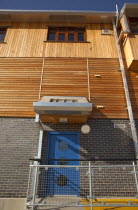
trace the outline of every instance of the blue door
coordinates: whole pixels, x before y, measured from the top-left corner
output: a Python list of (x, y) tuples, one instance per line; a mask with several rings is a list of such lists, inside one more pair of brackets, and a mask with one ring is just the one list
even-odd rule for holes
[(67, 166), (74, 165), (79, 165), (79, 161), (69, 161), (66, 159), (80, 159), (80, 152), (79, 137), (79, 133), (77, 132), (49, 132), (48, 135), (47, 155), (47, 159), (59, 159), (57, 160), (50, 160), (45, 164), (54, 165), (59, 165), (62, 167), (56, 168), (52, 168), (48, 169), (47, 175), (48, 177), (46, 187), (50, 189), (46, 189), (48, 195), (75, 195), (79, 196), (80, 192), (80, 176), (78, 168), (74, 168), (68, 167), (70, 168), (65, 168), (64, 165), (69, 165)]

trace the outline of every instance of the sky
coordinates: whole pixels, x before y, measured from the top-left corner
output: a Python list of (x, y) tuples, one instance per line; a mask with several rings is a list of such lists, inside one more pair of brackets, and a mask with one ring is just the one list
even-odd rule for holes
[(125, 2), (126, 3), (138, 3), (138, 0), (0, 0), (0, 9), (12, 9), (31, 10), (80, 10), (99, 11), (115, 11), (115, 4), (117, 3), (120, 11)]

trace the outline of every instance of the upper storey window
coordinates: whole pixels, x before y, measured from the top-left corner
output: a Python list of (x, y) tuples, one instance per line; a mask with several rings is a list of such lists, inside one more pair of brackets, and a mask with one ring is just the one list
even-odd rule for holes
[(138, 35), (138, 18), (129, 18), (130, 24), (131, 29), (132, 33), (137, 33)]
[(50, 41), (69, 42), (82, 42), (86, 41), (86, 31), (84, 27), (49, 27), (48, 30), (48, 35), (47, 40)]
[(4, 42), (4, 38), (5, 38), (7, 28), (0, 28), (0, 42)]

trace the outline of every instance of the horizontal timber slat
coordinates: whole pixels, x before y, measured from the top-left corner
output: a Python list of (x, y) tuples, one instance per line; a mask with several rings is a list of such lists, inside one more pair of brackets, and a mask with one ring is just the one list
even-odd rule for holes
[[(42, 58), (13, 58), (0, 58), (0, 116), (11, 117), (34, 117), (35, 115), (33, 108), (33, 102), (38, 101), (42, 68), (43, 67), (44, 73), (43, 71), (42, 85), (40, 94), (41, 98), (46, 95), (69, 96), (82, 96), (89, 97), (88, 80), (88, 75), (87, 66), (89, 71), (90, 87), (90, 100), (93, 104), (93, 110), (90, 118), (128, 118), (127, 108), (122, 79), (118, 59), (114, 58), (110, 59), (94, 58), (88, 58), (88, 67), (86, 58), (44, 58), (44, 67)], [(135, 113), (137, 109), (138, 97), (138, 92), (134, 94), (133, 87), (134, 85), (136, 92), (138, 89), (136, 86), (138, 80), (135, 78), (138, 73), (131, 73), (127, 72), (127, 76), (129, 85), (132, 103)], [(74, 123), (79, 121), (83, 123), (85, 122), (80, 118), (76, 117), (77, 118), (70, 118)], [(49, 115), (48, 121), (49, 119), (53, 122), (60, 119)], [(103, 105), (103, 109), (96, 108)], [(95, 77), (95, 75), (101, 75), (101, 77)], [(42, 116), (43, 121), (46, 117)], [(130, 81), (134, 78), (134, 82)], [(85, 116), (83, 120), (86, 120)]]
[(42, 59), (40, 58), (35, 58), (37, 59), (31, 58), (19, 58), (15, 59), (11, 58), (0, 58), (0, 115), (6, 117), (10, 116), (17, 117), (34, 117), (35, 115), (34, 111), (33, 110), (33, 101), (37, 101), (38, 99), (39, 90), (40, 82), (40, 78), (42, 66)]
[[(132, 63), (132, 64), (129, 69), (126, 68), (126, 74), (128, 85), (130, 96), (132, 107), (134, 115), (134, 118), (137, 119), (138, 119), (138, 61), (135, 61), (135, 59)], [(124, 65), (126, 66), (126, 64)], [(125, 61), (124, 62), (125, 64)]]

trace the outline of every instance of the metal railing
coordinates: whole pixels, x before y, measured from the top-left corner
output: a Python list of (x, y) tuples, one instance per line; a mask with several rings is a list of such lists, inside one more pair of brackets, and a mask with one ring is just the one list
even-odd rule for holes
[(68, 162), (60, 162), (61, 165), (41, 165), (36, 161), (30, 165), (30, 169), (28, 187), (26, 207), (28, 209), (41, 209), (41, 207), (45, 207), (45, 209), (49, 209), (53, 207), (90, 207), (90, 209), (96, 206), (109, 206), (113, 207), (122, 206), (127, 206), (138, 207), (138, 167), (134, 162), (131, 164), (115, 164), (101, 165), (97, 163), (91, 161), (87, 162), (83, 161), (80, 161), (80, 165), (63, 165)]

